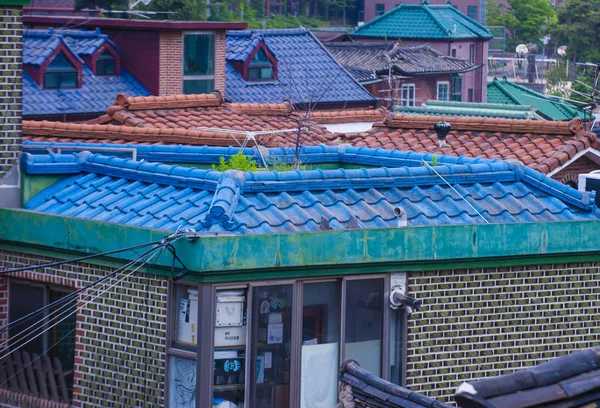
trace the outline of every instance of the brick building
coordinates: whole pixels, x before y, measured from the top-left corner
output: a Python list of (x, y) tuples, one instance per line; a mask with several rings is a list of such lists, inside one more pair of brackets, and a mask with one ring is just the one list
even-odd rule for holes
[(76, 25), (81, 29), (93, 29), (100, 28), (122, 51), (122, 65), (134, 75), (150, 94), (160, 96), (187, 93), (207, 93), (216, 90), (225, 93), (225, 30), (245, 29), (246, 23), (130, 20), (125, 19), (40, 16), (30, 15), (25, 18), (25, 25), (29, 28), (39, 28), (60, 27), (66, 25)]
[(18, 165), (20, 153), (21, 135), (23, 78), (22, 69), (22, 51), (23, 47), (22, 30), (22, 9), (29, 1), (13, 0), (0, 0), (0, 27), (3, 37), (3, 43), (0, 49), (0, 76), (3, 80), (0, 89), (0, 181), (0, 207), (12, 207), (18, 204), (20, 180)]
[[(426, 45), (444, 55), (468, 61), (479, 67), (462, 75), (462, 82), (460, 86), (462, 101), (469, 102), (486, 102), (487, 68), (488, 49), (489, 41), (493, 38), (490, 32), (482, 25), (457, 10), (451, 5), (430, 5), (427, 1), (420, 4), (403, 4), (359, 27), (352, 34), (353, 39), (360, 42), (377, 42), (395, 40), (400, 40), (403, 47), (416, 47)], [(414, 106), (414, 98), (409, 98), (412, 94), (409, 89), (414, 89), (415, 84), (407, 81), (405, 85), (406, 89), (406, 97)]]
[[(91, 300), (95, 292), (79, 294), (79, 308), (68, 331), (72, 343), (56, 358), (73, 365), (72, 406), (100, 407), (161, 406), (206, 408), (229, 401), (246, 406), (299, 407), (304, 403), (336, 401), (338, 363), (347, 359), (357, 360), (365, 370), (414, 391), (447, 401), (461, 382), (507, 373), (595, 344), (598, 332), (598, 209), (591, 201), (593, 194), (578, 192), (515, 163), (443, 156), (436, 159), (435, 172), (422, 162), (433, 163), (432, 155), (347, 147), (306, 147), (301, 153), (307, 165), (320, 171), (223, 173), (200, 169), (213, 160), (236, 153), (237, 149), (140, 146), (138, 161), (83, 152), (73, 153), (64, 145), (61, 154), (27, 154), (23, 166), (29, 190), (26, 210), (0, 210), (0, 268), (12, 268), (153, 243), (177, 230), (188, 235), (172, 243), (177, 259), (167, 250), (131, 277), (128, 269), (106, 283), (106, 293)], [(1, 297), (11, 309), (28, 306), (24, 293), (65, 291), (81, 288), (143, 254), (138, 246), (135, 254), (125, 253), (4, 275)], [(24, 392), (30, 380), (24, 377), (0, 389), (2, 404), (61, 407), (66, 404)], [(424, 302), (421, 310), (391, 309), (388, 295), (394, 289)], [(292, 162), (295, 149), (273, 149), (268, 157)], [(198, 166), (194, 168), (166, 165), (169, 161)], [(3, 325), (19, 316), (3, 314)], [(257, 151), (244, 151), (261, 161)], [(125, 147), (117, 154), (132, 154)]]

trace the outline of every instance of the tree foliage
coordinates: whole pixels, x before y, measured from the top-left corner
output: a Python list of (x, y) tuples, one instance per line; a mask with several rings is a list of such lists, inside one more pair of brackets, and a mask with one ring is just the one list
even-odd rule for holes
[(218, 171), (223, 172), (228, 170), (251, 171), (257, 171), (257, 164), (255, 160), (253, 160), (251, 156), (246, 156), (241, 151), (233, 155), (227, 160), (223, 157), (220, 158), (219, 165), (212, 164), (212, 169)]
[(507, 49), (512, 50), (519, 44), (526, 44), (530, 43), (539, 44), (544, 32), (544, 28), (556, 21), (556, 11), (550, 4), (548, 0), (508, 0), (508, 8), (503, 4), (496, 2), (499, 0), (490, 0), (488, 3), (487, 24), (494, 26), (504, 26), (507, 30)]
[(582, 62), (589, 61), (600, 62), (600, 0), (567, 0), (564, 6), (558, 9), (557, 21), (550, 25), (548, 30), (552, 37), (556, 46), (566, 45), (569, 57), (575, 62)]

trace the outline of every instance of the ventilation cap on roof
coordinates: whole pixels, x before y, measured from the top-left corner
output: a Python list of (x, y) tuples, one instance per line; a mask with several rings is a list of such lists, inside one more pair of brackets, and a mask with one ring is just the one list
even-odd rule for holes
[(434, 128), (437, 133), (438, 138), (440, 147), (443, 147), (447, 145), (446, 138), (447, 134), (450, 132), (451, 128), (451, 124), (447, 122), (441, 121), (442, 122), (437, 122), (434, 126)]

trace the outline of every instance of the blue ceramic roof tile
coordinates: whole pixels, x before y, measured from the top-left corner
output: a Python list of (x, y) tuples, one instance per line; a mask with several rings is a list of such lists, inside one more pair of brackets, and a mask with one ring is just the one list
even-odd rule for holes
[[(491, 223), (539, 222), (597, 219), (599, 214), (593, 194), (580, 192), (516, 163), (442, 156), (438, 158), (437, 175), (421, 162), (429, 156), (397, 151), (392, 156), (380, 150), (344, 147), (328, 147), (322, 154), (327, 157), (337, 149), (340, 162), (351, 163), (358, 155), (378, 157), (392, 166), (387, 168), (322, 170), (283, 172), (248, 172), (230, 171), (223, 173), (210, 170), (187, 169), (158, 163), (140, 162), (88, 153), (53, 155), (24, 154), (22, 168), (28, 174), (72, 174), (66, 178), (42, 191), (26, 203), (26, 209), (53, 214), (170, 230), (180, 227), (193, 227), (204, 233), (225, 232), (239, 234), (258, 234), (315, 231), (323, 229), (376, 228), (395, 227), (398, 223), (393, 209), (400, 206), (406, 211), (408, 226)], [(290, 153), (285, 149), (276, 149), (281, 153)], [(183, 155), (189, 149), (179, 148)]]
[(59, 45), (63, 44), (70, 53), (83, 64), (82, 75), (82, 87), (70, 89), (42, 89), (25, 70), (23, 74), (23, 115), (27, 117), (59, 115), (68, 114), (99, 114), (106, 111), (106, 107), (113, 104), (115, 96), (119, 93), (125, 93), (129, 96), (149, 96), (148, 91), (122, 66), (120, 75), (108, 75), (94, 76), (92, 71), (79, 56), (86, 56), (91, 55), (107, 42), (118, 51), (117, 47), (106, 36), (98, 31), (51, 30), (24, 30), (23, 65), (41, 66), (54, 52)]
[(329, 103), (374, 103), (375, 99), (341, 66), (312, 34), (309, 30), (304, 28), (294, 29), (262, 30), (232, 31), (227, 33), (226, 60), (232, 62), (241, 62), (246, 60), (254, 49), (262, 42), (277, 60), (278, 78), (271, 82), (247, 82), (229, 62), (226, 67), (226, 99), (231, 102), (248, 103), (279, 103), (289, 99), (296, 104), (302, 104), (310, 102)]

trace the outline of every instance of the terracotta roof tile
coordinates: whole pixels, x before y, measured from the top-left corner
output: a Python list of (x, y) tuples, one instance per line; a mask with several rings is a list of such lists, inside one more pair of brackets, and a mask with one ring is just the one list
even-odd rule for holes
[[(356, 146), (381, 147), (388, 149), (411, 150), (438, 154), (461, 155), (477, 157), (519, 160), (529, 167), (545, 173), (553, 171), (566, 163), (578, 153), (588, 148), (597, 146), (596, 134), (583, 132), (580, 119), (575, 119), (570, 122), (562, 122), (484, 118), (421, 116), (389, 113), (383, 123), (374, 125), (371, 130), (361, 134), (341, 136), (340, 143), (349, 143)], [(446, 137), (447, 147), (439, 148), (437, 133), (433, 130), (434, 124), (442, 120), (448, 121), (452, 126), (452, 130)]]

